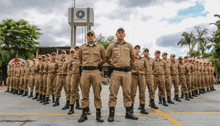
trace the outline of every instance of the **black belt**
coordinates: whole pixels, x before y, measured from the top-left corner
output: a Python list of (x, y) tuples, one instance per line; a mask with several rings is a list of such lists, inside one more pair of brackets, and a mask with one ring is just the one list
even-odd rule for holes
[(98, 68), (99, 67), (89, 66), (85, 66), (81, 68), (83, 69), (81, 70), (97, 70)]
[(119, 71), (130, 72), (131, 71), (131, 67), (122, 68), (114, 67), (113, 66), (113, 70)]

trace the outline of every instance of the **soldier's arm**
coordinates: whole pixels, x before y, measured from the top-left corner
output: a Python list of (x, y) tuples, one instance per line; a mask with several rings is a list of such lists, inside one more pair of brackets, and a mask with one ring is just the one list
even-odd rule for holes
[(112, 49), (112, 44), (110, 44), (107, 49), (106, 60), (108, 64), (111, 64), (110, 58), (112, 55), (112, 51), (113, 47)]
[(62, 67), (63, 72), (67, 72), (67, 67), (68, 61), (64, 62), (64, 63)]
[(136, 58), (135, 59), (134, 51), (134, 47), (133, 49), (132, 45), (129, 46), (130, 50), (130, 55), (131, 59), (130, 64), (131, 65), (134, 63)]
[(79, 49), (79, 54), (78, 55), (80, 64), (82, 64), (82, 48)]
[(146, 60), (144, 60), (145, 72), (148, 72), (149, 71), (148, 67), (149, 69), (149, 66)]
[(101, 64), (103, 64), (107, 61), (106, 58), (106, 54), (105, 50), (103, 46), (101, 46), (101, 51), (100, 49), (101, 57), (102, 59)]

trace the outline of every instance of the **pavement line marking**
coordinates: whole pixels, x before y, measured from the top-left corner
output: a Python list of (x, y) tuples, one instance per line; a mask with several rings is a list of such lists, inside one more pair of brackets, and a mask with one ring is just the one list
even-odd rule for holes
[[(11, 116), (17, 116), (24, 115), (22, 116), (28, 115), (29, 116), (33, 115), (38, 116), (38, 115), (47, 116), (81, 116), (81, 114), (75, 114), (69, 115), (66, 113), (0, 113), (0, 117), (1, 115), (8, 116), (6, 115)], [(125, 114), (117, 113), (114, 115), (119, 116), (125, 116)], [(133, 115), (140, 116), (144, 115), (146, 114), (137, 113), (139, 114), (135, 114)], [(103, 116), (107, 116), (110, 114), (106, 113), (104, 114), (100, 114)], [(150, 115), (159, 115), (156, 113), (149, 113), (151, 114), (147, 114)], [(90, 114), (92, 115), (87, 115), (90, 116), (96, 116), (96, 114)]]
[(175, 114), (173, 115), (178, 114), (220, 114), (220, 112), (168, 112), (165, 114)]
[[(150, 109), (158, 114), (173, 124), (177, 126), (186, 126), (184, 125), (173, 118), (171, 117), (166, 113), (165, 113), (158, 109), (155, 109), (151, 108), (147, 102), (145, 102), (146, 106), (148, 106)], [(137, 96), (136, 98), (139, 100), (139, 99)]]

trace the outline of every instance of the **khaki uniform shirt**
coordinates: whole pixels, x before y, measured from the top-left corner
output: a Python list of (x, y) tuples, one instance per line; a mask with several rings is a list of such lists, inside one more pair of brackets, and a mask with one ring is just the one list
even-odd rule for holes
[(163, 60), (164, 63), (166, 64), (165, 75), (170, 75), (171, 73), (172, 68), (173, 70), (171, 62), (167, 60), (168, 61)]
[(132, 67), (131, 72), (133, 74), (144, 74), (145, 73), (145, 69), (149, 67), (148, 66), (147, 61), (143, 58), (139, 57), (137, 58), (136, 59), (134, 63), (133, 62), (131, 69)]
[(57, 61), (57, 67), (56, 65), (57, 69), (57, 73), (58, 75), (63, 74), (68, 74), (66, 73), (68, 72), (63, 70), (63, 66), (66, 61), (66, 58), (62, 59), (61, 59)]
[(25, 76), (29, 76), (31, 73), (31, 67), (29, 66), (25, 66)]
[(189, 75), (191, 74), (191, 65), (189, 63), (185, 63), (186, 69), (186, 74)]
[(153, 59), (148, 57), (149, 58), (145, 58), (145, 61), (146, 59), (148, 66), (149, 64), (148, 70), (149, 71), (145, 73), (148, 74), (152, 74), (152, 69)]
[(34, 65), (35, 64), (31, 65), (30, 69), (31, 73), (31, 75), (35, 75), (35, 68), (36, 64)]
[(7, 71), (7, 76), (10, 77), (11, 75), (12, 69), (10, 67)]
[(180, 72), (179, 70), (179, 75), (183, 75), (184, 74), (185, 76), (186, 72), (186, 65), (183, 63), (179, 63), (180, 69), (179, 67)]
[(16, 71), (15, 69), (16, 73), (16, 77), (20, 77), (21, 72), (20, 74), (21, 70), (20, 67), (16, 67)]
[(90, 44), (85, 44), (81, 46), (79, 52), (79, 57), (78, 55), (79, 59), (83, 60), (82, 61), (82, 66), (90, 66), (97, 67), (98, 65), (102, 60), (102, 59), (106, 57), (106, 55), (104, 47), (100, 44), (99, 43), (95, 43), (91, 48), (89, 45)]
[(25, 66), (20, 68), (20, 74), (21, 72), (20, 76), (24, 77), (25, 73)]
[(50, 61), (48, 64), (48, 72), (49, 74), (56, 73), (57, 73), (58, 64), (57, 61)]
[(154, 59), (153, 62), (152, 66), (153, 74), (156, 75), (164, 75), (165, 74), (166, 64), (160, 59)]
[(178, 62), (176, 61), (171, 61), (172, 67), (171, 75), (178, 75), (179, 72), (178, 71), (180, 68), (180, 66)]
[(126, 67), (130, 67), (131, 63), (130, 65), (131, 58), (134, 54), (134, 50), (131, 44), (126, 42), (125, 42), (121, 44), (119, 42), (115, 42), (110, 44), (107, 50), (107, 56), (110, 57), (111, 64), (115, 67), (121, 68)]
[(43, 74), (47, 74), (48, 72), (48, 63), (49, 62), (46, 61), (42, 62), (42, 66), (41, 71), (42, 69)]

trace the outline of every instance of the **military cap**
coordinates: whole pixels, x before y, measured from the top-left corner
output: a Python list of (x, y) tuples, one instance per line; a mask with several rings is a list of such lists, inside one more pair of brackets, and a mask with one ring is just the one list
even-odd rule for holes
[(137, 46), (140, 50), (140, 45), (136, 45), (135, 47), (134, 45), (134, 50)]
[(192, 59), (189, 59), (189, 61), (192, 61)]
[(168, 55), (165, 51), (164, 53), (163, 51), (162, 56), (164, 55)]
[(61, 53), (65, 53), (66, 55), (66, 51), (64, 50), (62, 50)]
[(87, 33), (87, 36), (90, 32), (93, 36), (95, 36), (95, 32), (93, 30), (89, 30)]
[(155, 54), (160, 53), (161, 53), (158, 49), (157, 51), (156, 49)]
[(144, 52), (148, 51), (149, 53), (149, 49), (147, 47), (146, 49), (145, 47)]
[(12, 65), (15, 65), (15, 63), (12, 63)]
[(182, 56), (179, 56), (178, 59), (183, 59)]
[(36, 61), (36, 59), (32, 59), (32, 61)]
[(49, 53), (45, 55), (49, 57), (51, 55)]
[(26, 60), (26, 62), (29, 62), (29, 60)]
[(42, 58), (45, 58), (47, 56), (43, 55), (42, 54)]
[(70, 51), (71, 54), (71, 52), (75, 52), (74, 48), (73, 50), (72, 48)]
[(192, 59), (192, 61), (195, 61), (195, 59)]
[(42, 57), (38, 57), (38, 59), (42, 59)]
[(117, 31), (117, 32), (121, 31), (125, 32), (126, 31), (122, 28), (119, 28)]
[(74, 49), (76, 50), (76, 49), (81, 47), (78, 46), (77, 45)]
[(188, 58), (188, 56), (184, 56), (184, 58)]
[(171, 54), (170, 57), (175, 57), (175, 55), (173, 54)]
[(56, 55), (56, 53), (54, 52), (52, 52), (51, 55)]
[(195, 61), (198, 63), (200, 61)]

